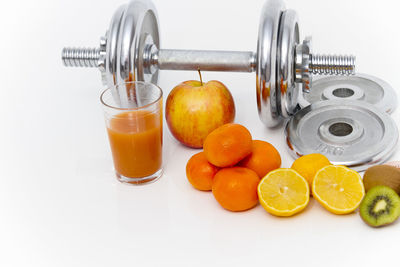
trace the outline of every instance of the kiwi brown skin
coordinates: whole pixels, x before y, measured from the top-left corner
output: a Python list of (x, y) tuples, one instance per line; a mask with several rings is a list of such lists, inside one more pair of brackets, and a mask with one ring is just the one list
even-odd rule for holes
[(364, 172), (363, 181), (366, 192), (368, 192), (371, 188), (375, 186), (382, 185), (387, 186), (391, 188), (398, 194), (400, 194), (400, 169), (393, 166), (385, 165), (379, 165), (368, 168), (365, 173)]

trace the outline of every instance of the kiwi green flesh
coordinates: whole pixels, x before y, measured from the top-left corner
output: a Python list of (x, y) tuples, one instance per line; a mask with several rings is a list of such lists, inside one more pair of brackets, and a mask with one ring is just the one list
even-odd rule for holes
[(389, 224), (395, 221), (400, 215), (400, 198), (394, 190), (386, 186), (375, 186), (368, 191), (360, 205), (360, 215), (365, 222), (371, 226), (377, 227)]

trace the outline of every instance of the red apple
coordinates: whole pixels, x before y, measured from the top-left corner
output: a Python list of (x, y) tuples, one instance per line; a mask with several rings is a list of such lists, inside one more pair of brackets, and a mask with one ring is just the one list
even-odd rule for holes
[(210, 132), (222, 125), (228, 123), (233, 122), (235, 115), (235, 105), (231, 94), (224, 84), (218, 81), (210, 81), (206, 83), (199, 81), (192, 80), (186, 81), (176, 86), (170, 93), (166, 102), (166, 120), (169, 128), (174, 137), (184, 145), (194, 148), (202, 148), (204, 140)]

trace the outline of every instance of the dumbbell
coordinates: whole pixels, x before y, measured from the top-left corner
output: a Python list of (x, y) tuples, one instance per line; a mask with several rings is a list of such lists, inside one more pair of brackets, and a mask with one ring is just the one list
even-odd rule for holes
[(267, 0), (262, 9), (259, 27), (257, 52), (188, 50), (160, 49), (159, 27), (157, 12), (152, 2), (143, 0), (134, 0), (127, 4), (120, 6), (113, 15), (110, 25), (105, 37), (100, 37), (100, 48), (64, 48), (62, 52), (62, 60), (65, 66), (84, 67), (97, 67), (101, 70), (103, 85), (111, 86), (129, 80), (147, 81), (156, 84), (159, 70), (191, 70), (237, 72), (256, 72), (256, 91), (258, 110), (261, 121), (269, 127), (277, 126), (283, 119), (289, 117), (299, 110), (298, 97), (301, 91), (308, 92), (312, 85), (312, 75), (351, 75), (355, 73), (355, 56), (319, 55), (312, 53), (311, 37), (307, 37), (300, 43), (298, 15), (294, 10), (286, 9), (284, 3), (280, 0)]

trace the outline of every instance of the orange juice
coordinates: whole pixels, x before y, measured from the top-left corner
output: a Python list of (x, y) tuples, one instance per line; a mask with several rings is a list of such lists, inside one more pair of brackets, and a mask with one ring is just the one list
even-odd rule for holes
[(107, 128), (109, 138), (116, 172), (121, 175), (130, 178), (135, 178), (146, 177), (155, 173), (161, 168), (162, 162), (162, 116), (159, 111), (156, 113), (144, 110), (136, 110), (121, 113), (116, 115), (111, 119)]

